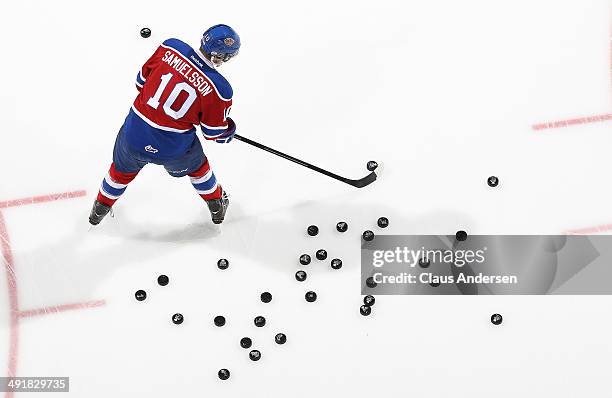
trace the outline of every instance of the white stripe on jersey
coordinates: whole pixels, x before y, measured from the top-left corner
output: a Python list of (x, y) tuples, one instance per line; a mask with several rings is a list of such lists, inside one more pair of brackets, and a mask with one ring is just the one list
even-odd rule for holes
[(150, 120), (143, 115), (136, 109), (134, 105), (132, 105), (132, 110), (144, 121), (152, 127), (170, 132), (183, 133), (190, 131), (193, 127), (192, 128), (183, 130), (162, 126), (159, 125)]

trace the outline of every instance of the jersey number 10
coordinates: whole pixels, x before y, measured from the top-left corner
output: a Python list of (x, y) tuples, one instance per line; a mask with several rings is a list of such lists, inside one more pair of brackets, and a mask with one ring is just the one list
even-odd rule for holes
[[(176, 120), (178, 120), (186, 114), (197, 98), (196, 90), (186, 82), (181, 82), (176, 84), (164, 104), (163, 109), (166, 114)], [(148, 105), (157, 110), (160, 104), (160, 99), (168, 84), (173, 77), (173, 73), (168, 73), (161, 76), (161, 83), (154, 95), (147, 102)], [(173, 110), (172, 107), (183, 90), (188, 93), (188, 97), (178, 111)]]

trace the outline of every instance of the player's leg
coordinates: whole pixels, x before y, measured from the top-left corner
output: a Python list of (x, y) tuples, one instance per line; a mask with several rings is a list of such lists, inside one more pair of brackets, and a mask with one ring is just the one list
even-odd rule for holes
[(200, 197), (205, 200), (211, 213), (212, 221), (216, 224), (220, 224), (224, 219), (225, 214), (229, 205), (228, 195), (218, 183), (215, 175), (211, 168), (209, 163), (203, 152), (200, 141), (196, 138), (192, 146), (186, 154), (182, 158), (163, 164), (170, 175), (177, 177), (188, 175), (194, 188)]
[(115, 202), (122, 196), (126, 189), (128, 184), (135, 178), (138, 173), (147, 162), (139, 159), (136, 153), (130, 150), (129, 147), (123, 138), (123, 127), (117, 137), (113, 153), (113, 161), (107, 174), (103, 180), (89, 218), (89, 222), (93, 225), (97, 225), (110, 211)]

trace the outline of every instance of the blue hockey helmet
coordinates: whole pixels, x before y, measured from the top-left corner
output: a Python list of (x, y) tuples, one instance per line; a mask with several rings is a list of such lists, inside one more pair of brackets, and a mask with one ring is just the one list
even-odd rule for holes
[(211, 57), (211, 61), (216, 65), (219, 65), (227, 61), (236, 55), (240, 48), (240, 38), (238, 35), (229, 25), (219, 24), (211, 27), (204, 32), (201, 42), (202, 48), (205, 54)]

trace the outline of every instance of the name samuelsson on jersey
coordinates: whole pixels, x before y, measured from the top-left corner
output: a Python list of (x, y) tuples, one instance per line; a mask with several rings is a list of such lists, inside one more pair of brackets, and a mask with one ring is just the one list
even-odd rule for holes
[(198, 91), (203, 96), (205, 96), (212, 92), (210, 84), (203, 75), (203, 74), (196, 71), (194, 69), (190, 64), (182, 59), (181, 56), (175, 54), (171, 51), (166, 51), (162, 59), (166, 63), (173, 68), (180, 74), (184, 76)]

